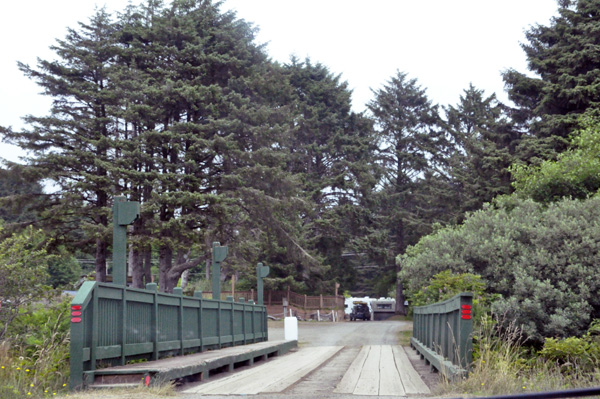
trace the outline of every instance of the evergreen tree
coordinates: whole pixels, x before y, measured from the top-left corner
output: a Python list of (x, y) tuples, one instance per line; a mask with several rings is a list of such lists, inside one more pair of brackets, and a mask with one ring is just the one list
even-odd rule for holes
[[(420, 87), (415, 79), (409, 79), (405, 73), (399, 72), (382, 88), (374, 92), (376, 98), (367, 105), (374, 117), (379, 141), (377, 159), (383, 171), (380, 188), (376, 195), (378, 220), (379, 224), (385, 233), (376, 230), (371, 239), (371, 248), (377, 248), (376, 260), (383, 268), (382, 272), (389, 276), (388, 281), (393, 283), (397, 271), (394, 260), (396, 254), (403, 253), (408, 245), (416, 243), (419, 237), (431, 228), (431, 220), (423, 217), (423, 210), (430, 209), (432, 197), (423, 197), (422, 183), (443, 172), (443, 163), (446, 144), (446, 139), (439, 129), (440, 119), (437, 108), (427, 97), (425, 90)], [(403, 302), (402, 289), (400, 282), (397, 291), (397, 303)], [(398, 312), (404, 312), (401, 307)]]
[(450, 166), (454, 189), (456, 193), (455, 210), (448, 210), (453, 213), (458, 220), (462, 219), (465, 212), (477, 210), (486, 202), (490, 201), (498, 195), (507, 194), (511, 192), (509, 166), (515, 162), (514, 154), (519, 140), (518, 133), (513, 129), (505, 107), (498, 102), (494, 94), (485, 98), (484, 93), (471, 85), (464, 92), (456, 106), (450, 106), (446, 108), (447, 127), (454, 143), (454, 151), (451, 157)]
[[(351, 93), (346, 82), (341, 82), (340, 77), (332, 74), (328, 68), (319, 63), (315, 64), (308, 59), (302, 62), (293, 57), (289, 64), (284, 66), (293, 92), (290, 125), (291, 136), (289, 144), (289, 170), (302, 178), (302, 188), (313, 208), (303, 216), (303, 221), (311, 244), (329, 270), (303, 270), (303, 280), (312, 281), (311, 288), (319, 292), (334, 291), (334, 280), (343, 281), (348, 273), (342, 257), (343, 252), (353, 249), (348, 245), (357, 230), (349, 227), (359, 225), (354, 219), (365, 195), (375, 183), (369, 178), (372, 167), (370, 162), (373, 146), (371, 124), (364, 115), (351, 112)], [(317, 287), (313, 282), (323, 280), (322, 287)]]
[(0, 219), (4, 221), (4, 229), (6, 230), (11, 225), (23, 226), (33, 223), (38, 219), (43, 202), (44, 195), (42, 187), (39, 181), (30, 179), (27, 173), (28, 168), (16, 164), (0, 170)]
[(536, 163), (541, 160), (555, 157), (556, 153), (566, 149), (570, 132), (579, 126), (578, 119), (581, 114), (594, 111), (600, 101), (600, 92), (598, 84), (600, 80), (598, 72), (600, 61), (595, 48), (599, 45), (597, 31), (600, 27), (600, 0), (561, 0), (559, 3), (558, 16), (553, 18), (549, 26), (535, 25), (526, 34), (527, 42), (521, 45), (527, 56), (529, 69), (538, 76), (532, 77), (512, 69), (505, 72), (503, 77), (508, 90), (509, 97), (516, 105), (513, 116), (517, 122), (521, 123), (533, 136), (526, 139), (520, 149), (522, 159)]
[(51, 223), (54, 236), (69, 234), (70, 230), (81, 227), (87, 231), (89, 239), (95, 241), (97, 279), (103, 282), (106, 273), (107, 229), (109, 225), (110, 197), (113, 191), (110, 171), (117, 155), (111, 148), (115, 132), (114, 120), (109, 113), (109, 108), (117, 99), (109, 81), (110, 70), (115, 61), (114, 26), (109, 15), (103, 10), (98, 10), (88, 23), (80, 23), (79, 30), (69, 29), (67, 37), (51, 47), (59, 58), (55, 61), (39, 60), (37, 68), (20, 63), (19, 68), (43, 88), (44, 94), (54, 98), (50, 115), (45, 117), (28, 116), (24, 119), (31, 129), (18, 132), (4, 129), (5, 136), (32, 154), (29, 163), (38, 173), (38, 178), (48, 179), (58, 190), (51, 200), (50, 207), (43, 219)]

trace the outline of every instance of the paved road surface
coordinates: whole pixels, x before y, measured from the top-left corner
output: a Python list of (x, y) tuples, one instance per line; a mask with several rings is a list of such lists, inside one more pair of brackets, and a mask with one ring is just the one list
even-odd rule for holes
[[(213, 399), (249, 395), (257, 399), (302, 398), (354, 398), (414, 397), (429, 395), (429, 390), (408, 359), (411, 354), (398, 345), (399, 331), (410, 329), (410, 322), (392, 321), (358, 322), (325, 323), (308, 322), (299, 324), (299, 347), (297, 351), (233, 373), (198, 384), (184, 387), (182, 394), (186, 399), (207, 398)], [(269, 340), (283, 340), (283, 327), (269, 329)]]

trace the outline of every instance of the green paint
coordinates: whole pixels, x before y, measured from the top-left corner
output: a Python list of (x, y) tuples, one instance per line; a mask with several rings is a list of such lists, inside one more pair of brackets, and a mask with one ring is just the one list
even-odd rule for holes
[(257, 305), (264, 305), (264, 286), (263, 279), (269, 275), (270, 269), (268, 266), (263, 266), (263, 263), (258, 263), (257, 266)]
[(221, 246), (219, 242), (213, 242), (212, 249), (212, 266), (211, 270), (212, 278), (212, 295), (214, 300), (220, 300), (221, 290), (220, 285), (221, 263), (226, 257), (228, 252), (228, 246)]
[(472, 318), (472, 307), (473, 293), (462, 293), (446, 301), (414, 308), (413, 329), (413, 336), (410, 343), (426, 361), (449, 378), (466, 375), (471, 366), (473, 345), (472, 340), (473, 323)]
[(122, 196), (117, 196), (114, 198), (113, 211), (113, 268), (112, 272), (113, 276), (113, 284), (122, 285), (126, 285), (126, 275), (127, 271), (126, 264), (127, 249), (126, 238), (127, 226), (136, 220), (140, 213), (140, 204), (136, 201), (126, 201), (126, 198)]

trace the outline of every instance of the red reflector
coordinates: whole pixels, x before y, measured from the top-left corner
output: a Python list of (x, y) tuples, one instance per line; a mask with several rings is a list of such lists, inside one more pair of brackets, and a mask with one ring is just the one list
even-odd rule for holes
[(462, 309), (471, 309), (471, 305), (462, 305)]
[(79, 317), (75, 317), (71, 319), (72, 323), (79, 323), (81, 322), (81, 318)]
[(81, 310), (81, 305), (73, 305), (72, 308), (72, 310)]
[(145, 378), (144, 385), (147, 387), (149, 387), (151, 380), (151, 378), (148, 374)]
[(469, 320), (471, 319), (471, 315), (465, 315), (467, 314), (463, 315), (462, 314), (462, 319)]
[(82, 314), (82, 312), (80, 311), (73, 311), (72, 314), (72, 316), (81, 316)]
[(463, 310), (462, 309), (462, 314), (471, 314), (471, 310), (465, 310), (467, 309)]

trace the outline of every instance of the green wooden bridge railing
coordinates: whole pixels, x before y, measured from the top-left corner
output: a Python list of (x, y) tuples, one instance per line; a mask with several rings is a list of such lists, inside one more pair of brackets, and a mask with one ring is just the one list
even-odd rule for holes
[[(126, 287), (126, 228), (140, 215), (140, 204), (135, 201), (126, 201), (125, 197), (118, 196), (113, 199), (113, 283), (84, 282), (71, 303), (70, 386), (72, 390), (83, 388), (94, 379), (94, 372), (101, 367), (123, 365), (130, 363), (164, 358), (268, 340), (267, 310), (262, 301), (263, 278), (269, 275), (269, 267), (257, 264), (258, 303), (241, 299), (236, 303), (231, 296), (225, 301), (220, 300), (219, 289), (213, 289), (213, 299), (202, 299), (202, 291), (196, 291), (193, 297), (183, 296), (181, 288), (175, 288), (172, 294), (158, 292), (156, 283), (147, 284), (146, 289), (135, 289)], [(220, 265), (227, 255), (228, 248), (215, 241), (212, 246), (212, 273), (213, 287), (219, 287)]]
[(411, 337), (411, 345), (428, 364), (445, 375), (449, 379), (466, 376), (472, 362), (472, 332), (473, 328), (472, 311), (472, 303), (473, 295), (469, 293), (462, 293), (448, 300), (430, 305), (417, 307), (414, 308), (413, 328), (413, 337)]
[(115, 285), (91, 282), (84, 283), (72, 302), (71, 345), (71, 370), (70, 389), (78, 389), (87, 385), (88, 381), (93, 381), (94, 371), (101, 366), (123, 365), (142, 360), (153, 360), (231, 346), (241, 345), (268, 340), (266, 307), (249, 302), (233, 302), (233, 297), (226, 301), (203, 299), (200, 290), (193, 297), (183, 296), (180, 289), (176, 289), (174, 294), (158, 293), (155, 284), (149, 284), (148, 289), (133, 289)]

